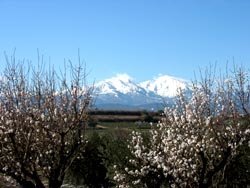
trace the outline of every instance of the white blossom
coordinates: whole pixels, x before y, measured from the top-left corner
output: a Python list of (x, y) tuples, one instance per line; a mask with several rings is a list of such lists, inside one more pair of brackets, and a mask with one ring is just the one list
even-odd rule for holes
[[(122, 175), (123, 179), (116, 179), (117, 184), (129, 184), (129, 178), (135, 179), (131, 183), (142, 183), (142, 177), (146, 177), (149, 171), (153, 171), (160, 174), (162, 172), (166, 179), (170, 175), (174, 180), (170, 187), (186, 187), (189, 182), (193, 186), (198, 186), (200, 175), (200, 170), (203, 164), (202, 157), (204, 157), (208, 162), (206, 167), (206, 171), (212, 171), (219, 162), (223, 160), (229, 147), (233, 150), (229, 154), (228, 161), (237, 153), (237, 148), (250, 136), (250, 129), (243, 130), (241, 118), (236, 112), (240, 112), (239, 106), (234, 104), (237, 99), (229, 97), (236, 97), (236, 95), (228, 95), (228, 92), (234, 93), (234, 90), (225, 91), (219, 84), (217, 87), (202, 87), (195, 85), (192, 91), (192, 96), (185, 96), (182, 92), (177, 96), (176, 105), (172, 107), (166, 107), (164, 110), (164, 117), (150, 133), (150, 142), (148, 148), (145, 149), (144, 143), (140, 133), (133, 131), (129, 148), (134, 156), (134, 158), (129, 160), (130, 164), (133, 165), (133, 169), (127, 166), (124, 173), (117, 171), (116, 174)], [(239, 122), (235, 125), (235, 121)]]

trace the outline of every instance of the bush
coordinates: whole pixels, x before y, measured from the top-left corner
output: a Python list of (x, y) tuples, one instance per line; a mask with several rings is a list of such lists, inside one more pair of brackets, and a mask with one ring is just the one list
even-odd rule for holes
[(233, 158), (231, 163), (228, 166), (225, 171), (225, 177), (221, 184), (229, 188), (237, 188), (246, 187), (250, 185), (250, 148), (248, 145), (248, 143), (246, 143), (240, 147), (238, 153), (239, 151), (239, 154)]
[(110, 183), (108, 178), (107, 177), (107, 169), (105, 165), (106, 159), (104, 151), (105, 150), (105, 146), (100, 136), (95, 132), (91, 135), (85, 148), (81, 153), (77, 159), (75, 159), (70, 168), (68, 172), (68, 181), (73, 184), (76, 185), (86, 185), (91, 188), (92, 187), (94, 188), (109, 187)]
[(94, 131), (89, 137), (88, 142), (85, 148), (82, 152), (80, 156), (74, 161), (72, 165), (69, 169), (67, 173), (66, 183), (74, 184), (75, 186), (80, 185), (84, 185), (90, 187), (96, 188), (100, 187), (110, 187), (115, 185), (112, 178), (114, 174), (114, 164), (119, 163), (119, 166), (123, 167), (127, 164), (128, 160), (127, 156), (129, 151), (127, 147), (127, 133), (123, 133), (120, 129), (119, 131), (110, 132), (106, 132), (101, 135)]

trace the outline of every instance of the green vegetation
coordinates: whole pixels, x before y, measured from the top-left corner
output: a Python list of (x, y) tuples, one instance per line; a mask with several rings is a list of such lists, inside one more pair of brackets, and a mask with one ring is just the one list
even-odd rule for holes
[[(129, 165), (129, 159), (133, 158), (127, 146), (133, 130), (141, 130), (133, 122), (100, 122), (101, 125), (106, 128), (100, 129), (96, 128), (88, 132), (88, 143), (84, 151), (82, 152), (80, 157), (74, 161), (66, 176), (65, 184), (69, 184), (75, 186), (80, 186), (93, 188), (110, 187), (115, 187), (115, 183), (113, 179), (115, 171), (117, 169), (123, 169)], [(224, 181), (220, 183), (220, 187), (245, 187), (250, 184), (250, 149), (247, 142), (240, 148), (239, 155), (232, 160), (233, 162), (226, 168), (224, 176), (225, 176)], [(156, 181), (163, 181), (157, 178), (158, 174), (153, 175), (153, 172), (143, 179), (150, 185), (155, 185)], [(148, 134), (150, 126), (146, 124), (147, 128), (143, 135), (145, 144), (149, 143), (149, 139)], [(117, 165), (115, 170), (114, 165)], [(163, 186), (165, 184), (161, 182)]]
[(89, 136), (89, 140), (84, 151), (81, 154), (73, 163), (71, 167), (68, 171), (67, 176), (65, 183), (70, 184), (75, 186), (84, 185), (91, 188), (111, 187), (115, 186), (113, 181), (114, 171), (114, 165), (118, 163), (122, 166), (126, 165), (128, 161), (128, 156), (130, 156), (130, 153), (127, 147), (128, 132), (123, 130), (114, 130), (111, 132), (109, 131), (104, 134), (99, 134), (99, 132), (95, 131), (88, 135)]
[(100, 134), (106, 134), (107, 132), (111, 133), (115, 131), (121, 131), (128, 132), (128, 133), (134, 130), (139, 131), (147, 131), (154, 127), (160, 118), (160, 117), (159, 113), (150, 112), (142, 111), (107, 111), (105, 114), (105, 111), (91, 111), (90, 114), (89, 122), (88, 124), (87, 135), (91, 135), (93, 132), (97, 132)]

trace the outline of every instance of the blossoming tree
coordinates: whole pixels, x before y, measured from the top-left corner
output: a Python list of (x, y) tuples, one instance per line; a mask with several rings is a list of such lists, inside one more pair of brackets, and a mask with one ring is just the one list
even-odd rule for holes
[(47, 187), (56, 188), (62, 185), (66, 171), (85, 144), (84, 133), (88, 115), (88, 110), (91, 99), (91, 89), (84, 84), (86, 74), (83, 66), (73, 66), (71, 63), (68, 70), (69, 75), (64, 74), (59, 77), (54, 70), (44, 71), (43, 65), (37, 68), (31, 67), (27, 70), (22, 63), (16, 63), (15, 59), (13, 56), (10, 61), (7, 59), (8, 64), (1, 79), (0, 88), (0, 169), (0, 173), (10, 177), (23, 187), (36, 187), (40, 188)]
[(240, 68), (235, 70), (232, 75), (227, 74), (225, 77), (220, 76), (217, 80), (210, 70), (206, 72), (205, 77), (201, 77), (201, 81), (193, 83), (191, 94), (185, 94), (180, 90), (173, 107), (166, 107), (162, 120), (158, 123), (157, 127), (151, 130), (148, 144), (144, 142), (144, 138), (140, 132), (133, 132), (129, 147), (133, 156), (129, 161), (126, 168), (115, 166), (116, 172), (114, 179), (117, 183), (117, 187), (159, 187), (164, 184), (174, 187), (208, 187), (215, 186), (223, 180), (224, 172), (233, 157), (237, 155), (237, 151), (238, 147), (249, 142), (250, 129), (249, 127), (250, 119), (249, 115), (250, 111), (250, 88), (248, 74), (249, 73)]

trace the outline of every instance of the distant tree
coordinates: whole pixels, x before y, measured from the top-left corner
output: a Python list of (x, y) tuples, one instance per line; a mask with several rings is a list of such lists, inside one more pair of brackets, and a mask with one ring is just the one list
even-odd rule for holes
[(88, 111), (91, 100), (91, 96), (92, 88), (87, 87), (85, 83), (86, 79), (85, 69), (79, 62), (79, 66), (73, 66), (71, 62), (61, 77), (53, 69), (45, 70), (42, 62), (38, 68), (31, 66), (27, 69), (22, 62), (17, 63), (14, 56), (10, 60), (6, 57), (7, 64), (6, 68), (1, 77), (0, 88), (0, 173), (11, 177), (23, 187), (31, 187), (44, 188), (46, 183), (51, 188), (58, 188), (62, 185), (66, 171), (85, 145), (85, 140), (84, 135), (88, 117)]
[(85, 148), (81, 153), (77, 159), (75, 159), (67, 174), (70, 183), (73, 184), (72, 183), (76, 185), (85, 185), (89, 187), (90, 188), (101, 188), (110, 187), (110, 181), (108, 177), (107, 176), (107, 170), (106, 164), (105, 164), (107, 160), (105, 150), (106, 150), (106, 146), (102, 139), (102, 138), (98, 133), (94, 132), (93, 133), (88, 140), (88, 142), (85, 147)]
[(127, 146), (128, 132), (127, 130), (114, 130), (110, 131), (106, 130), (106, 131), (101, 133), (101, 134), (97, 131), (88, 134), (88, 142), (85, 148), (77, 159), (76, 158), (67, 172), (65, 183), (77, 186), (83, 186), (97, 188), (114, 187), (113, 174), (114, 176), (114, 170), (113, 166), (117, 163), (118, 168), (122, 168), (128, 164), (128, 155), (130, 155), (130, 151)]
[(88, 127), (95, 128), (96, 128), (96, 127), (98, 123), (97, 119), (94, 117), (92, 116), (91, 118), (91, 114), (88, 121)]
[(228, 188), (243, 187), (247, 187), (247, 185), (250, 185), (250, 156), (250, 148), (248, 145), (248, 143), (246, 143), (239, 148), (238, 152), (239, 154), (233, 157), (232, 162), (227, 167), (225, 171), (224, 177), (225, 177), (223, 181), (222, 180), (221, 185), (225, 185), (223, 186)]
[(205, 75), (201, 75), (201, 81), (193, 82), (192, 95), (186, 95), (180, 90), (173, 107), (165, 108), (164, 116), (156, 128), (152, 129), (148, 144), (145, 144), (144, 139), (140, 132), (133, 131), (129, 147), (132, 154), (127, 165), (123, 169), (117, 168), (114, 179), (117, 183), (117, 187), (160, 187), (164, 184), (173, 187), (215, 187), (224, 180), (225, 170), (232, 162), (235, 157), (238, 156), (240, 146), (249, 143), (250, 127), (250, 94), (249, 73), (241, 68), (236, 68), (233, 74), (228, 74), (224, 77), (216, 78), (211, 70), (205, 72)]

